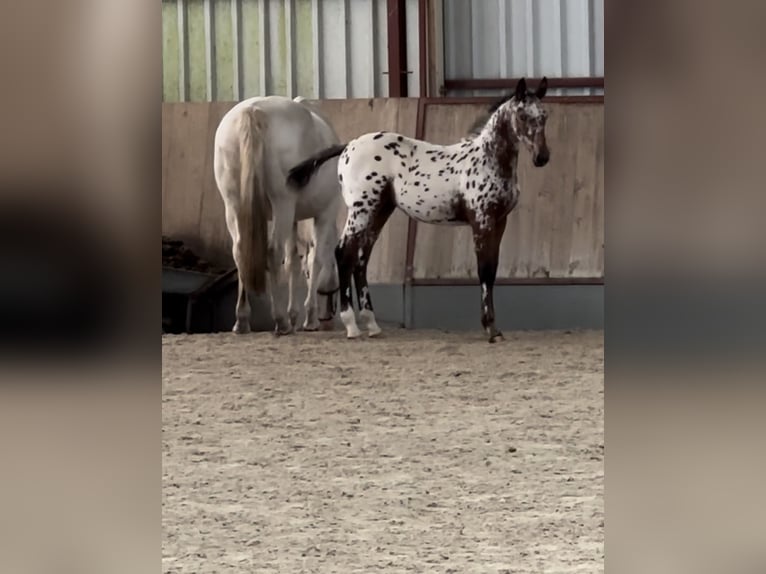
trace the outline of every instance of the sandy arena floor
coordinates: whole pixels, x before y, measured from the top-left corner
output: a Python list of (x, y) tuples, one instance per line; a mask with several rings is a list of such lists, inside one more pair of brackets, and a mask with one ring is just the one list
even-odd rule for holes
[(603, 573), (603, 333), (507, 333), (506, 342), (490, 346), (480, 333), (407, 332), (389, 329), (380, 340), (346, 341), (340, 332), (273, 338), (270, 334), (163, 336), (163, 572), (168, 573), (296, 573), (300, 572), (547, 573)]

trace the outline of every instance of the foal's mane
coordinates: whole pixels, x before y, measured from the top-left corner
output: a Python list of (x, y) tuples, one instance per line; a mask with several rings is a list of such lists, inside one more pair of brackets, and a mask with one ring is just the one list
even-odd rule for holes
[(470, 136), (476, 136), (480, 133), (494, 113), (504, 104), (509, 101), (514, 97), (514, 94), (501, 96), (503, 97), (490, 105), (484, 114), (480, 115), (478, 119), (474, 123), (468, 132)]

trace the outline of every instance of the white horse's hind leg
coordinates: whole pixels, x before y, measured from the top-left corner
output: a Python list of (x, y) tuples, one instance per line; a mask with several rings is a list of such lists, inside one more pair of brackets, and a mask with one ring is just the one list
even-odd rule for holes
[(335, 299), (339, 284), (337, 268), (335, 257), (335, 249), (338, 244), (338, 232), (336, 220), (337, 209), (334, 204), (316, 217), (314, 224), (315, 229), (314, 264), (313, 271), (315, 278), (312, 282), (313, 295), (318, 304), (318, 318), (326, 328), (332, 329), (332, 323), (335, 313)]
[[(251, 309), (248, 298), (248, 294), (242, 278), (241, 273), (238, 273), (238, 292), (235, 315), (236, 319), (232, 332), (239, 334), (245, 334), (251, 331), (250, 323)], [(236, 214), (230, 202), (226, 200), (225, 205), (225, 216), (228, 230), (233, 241), (233, 257), (238, 270), (240, 267), (240, 255), (238, 247), (239, 232), (237, 222)], [(228, 182), (226, 174), (222, 174), (221, 181)]]
[(319, 273), (319, 263), (316, 254), (315, 238), (312, 238), (311, 243), (309, 244), (305, 262), (306, 269), (307, 289), (307, 294), (304, 305), (306, 315), (303, 326), (304, 331), (317, 331), (319, 328), (317, 300), (316, 292)]
[(269, 243), (269, 264), (270, 270), (269, 277), (271, 289), (272, 316), (275, 323), (275, 334), (284, 335), (292, 333), (293, 329), (288, 316), (284, 267), (285, 246), (292, 232), (295, 214), (295, 204), (289, 201), (273, 202), (272, 208), (273, 216), (273, 226)]
[(238, 295), (236, 307), (236, 320), (233, 328), (233, 332), (239, 334), (246, 334), (251, 331), (250, 322), (251, 309), (248, 300), (247, 292), (240, 277), (238, 284)]
[(301, 258), (298, 250), (297, 223), (293, 225), (293, 232), (286, 245), (286, 265), (288, 276), (289, 289), (288, 316), (292, 330), (296, 328), (299, 313), (297, 291), (301, 276)]

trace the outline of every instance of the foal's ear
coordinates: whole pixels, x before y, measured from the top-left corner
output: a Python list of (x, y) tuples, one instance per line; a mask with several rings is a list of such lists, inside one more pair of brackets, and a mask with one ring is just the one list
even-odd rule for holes
[(547, 77), (543, 77), (543, 78), (537, 87), (535, 94), (538, 99), (542, 99), (545, 95), (547, 91), (548, 85)]
[(527, 88), (525, 78), (521, 78), (517, 83), (514, 95), (517, 101), (524, 101), (526, 97), (527, 93)]

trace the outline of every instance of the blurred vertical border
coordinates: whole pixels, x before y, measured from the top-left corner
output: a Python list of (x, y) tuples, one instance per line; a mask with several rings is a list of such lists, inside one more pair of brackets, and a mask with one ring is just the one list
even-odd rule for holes
[(149, 572), (161, 567), (161, 497), (160, 277), (161, 95), (161, 3), (154, 0), (26, 0), (2, 4), (0, 19), (0, 291), (0, 443), (3, 484), (0, 494), (0, 572)]
[(766, 93), (766, 45), (762, 28), (766, 7), (762, 2), (693, 0), (628, 2), (610, 1), (606, 8), (606, 81), (609, 86), (606, 108), (606, 267), (608, 271), (605, 312), (606, 572), (667, 573), (766, 572), (766, 530), (759, 525), (766, 508), (761, 478), (766, 474), (764, 358), (766, 325), (765, 282), (766, 228), (763, 224), (766, 115), (762, 107)]

